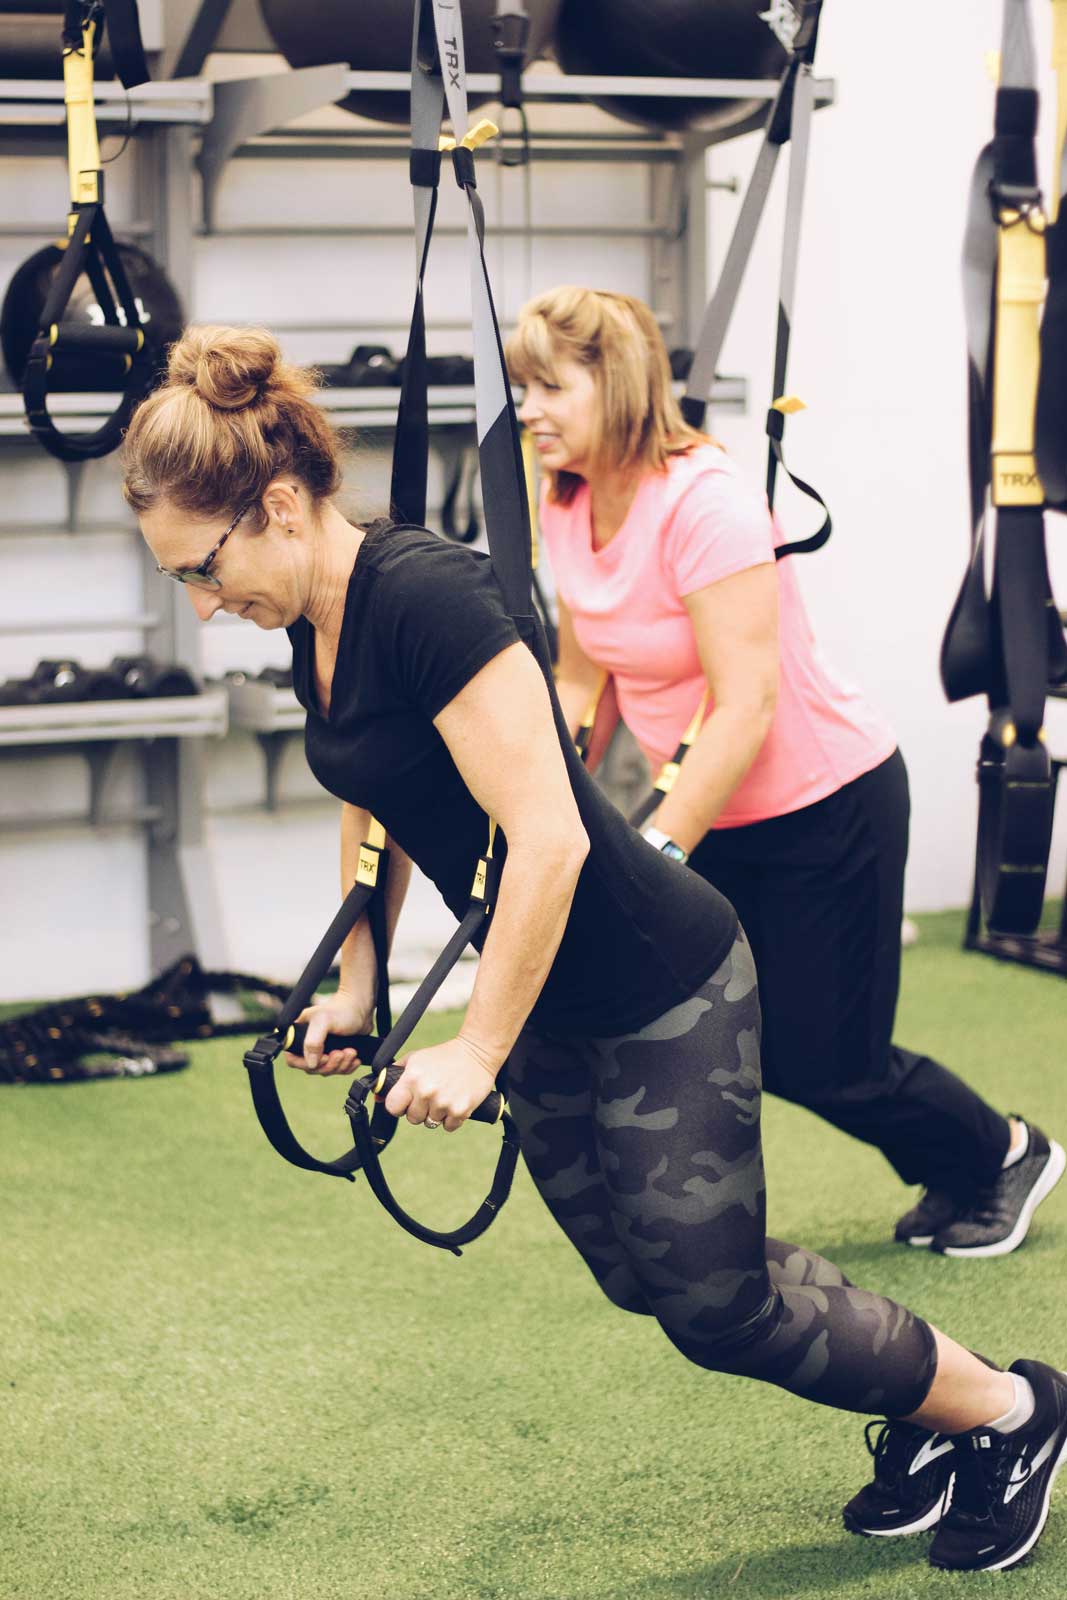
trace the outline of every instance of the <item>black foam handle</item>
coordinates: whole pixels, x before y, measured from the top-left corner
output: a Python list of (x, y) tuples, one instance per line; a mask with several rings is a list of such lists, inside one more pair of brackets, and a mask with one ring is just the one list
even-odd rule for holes
[(55, 352), (79, 352), (135, 355), (144, 345), (143, 329), (109, 324), (102, 325), (61, 321), (54, 325), (54, 332), (51, 337), (51, 349)]
[[(334, 1050), (355, 1049), (361, 1062), (370, 1065), (380, 1044), (380, 1039), (373, 1036), (357, 1034), (351, 1035), (337, 1035), (329, 1034), (322, 1045), (322, 1053), (326, 1054)], [(294, 1023), (288, 1031), (284, 1048), (295, 1055), (302, 1056), (307, 1027), (305, 1023)]]
[[(337, 1035), (329, 1034), (323, 1044), (323, 1054), (334, 1050), (355, 1049), (362, 1063), (371, 1063), (381, 1041), (373, 1036), (359, 1035)], [(493, 1089), (485, 1099), (470, 1115), (470, 1120), (494, 1124), (500, 1120), (504, 1108), (503, 1097)], [(375, 1087), (376, 1096), (381, 1100), (401, 1078), (404, 1069), (395, 1063), (387, 1068)], [(287, 1033), (285, 1048), (295, 1054), (302, 1055), (307, 1024), (296, 1023)]]
[[(492, 1125), (500, 1121), (504, 1108), (503, 1096), (497, 1091), (492, 1089), (484, 1101), (470, 1113), (469, 1120), (483, 1122)], [(404, 1070), (400, 1065), (393, 1064), (385, 1070), (384, 1074), (375, 1087), (376, 1097), (380, 1099), (386, 1095), (399, 1080)]]

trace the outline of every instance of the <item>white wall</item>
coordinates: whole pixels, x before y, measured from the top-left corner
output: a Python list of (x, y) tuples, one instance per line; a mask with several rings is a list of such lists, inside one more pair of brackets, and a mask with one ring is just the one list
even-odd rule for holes
[[(983, 721), (981, 701), (948, 707), (938, 680), (939, 641), (962, 574), (969, 539), (965, 453), (964, 335), (959, 278), (960, 245), (973, 161), (991, 132), (994, 88), (983, 55), (999, 46), (1000, 0), (901, 0), (891, 7), (829, 3), (820, 34), (818, 71), (838, 82), (838, 104), (816, 114), (788, 387), (810, 407), (788, 423), (787, 459), (796, 472), (819, 487), (834, 516), (834, 536), (823, 552), (796, 561), (818, 637), (832, 662), (866, 689), (893, 721), (911, 772), (914, 808), (907, 903), (917, 910), (960, 904), (969, 895), (975, 811), (973, 765)], [(770, 393), (784, 177), (782, 173), (724, 354), (723, 369), (748, 373), (753, 391), (749, 417), (715, 419), (716, 431), (756, 475), (764, 472), (763, 410)], [(757, 147), (752, 137), (712, 152), (714, 177), (747, 176)], [(1067, 530), (1059, 516), (1049, 518), (1049, 539), (1061, 604), (1067, 603)], [(786, 481), (778, 502), (788, 528), (807, 533), (815, 527), (810, 508)], [(713, 256), (720, 261), (739, 202), (714, 193)], [(1067, 752), (1067, 705), (1050, 706), (1053, 747)], [(1042, 61), (1048, 61), (1050, 6), (1034, 5)], [(1060, 893), (1066, 835), (1061, 828), (1052, 880)], [(1055, 90), (1049, 75), (1042, 85), (1049, 125)]]

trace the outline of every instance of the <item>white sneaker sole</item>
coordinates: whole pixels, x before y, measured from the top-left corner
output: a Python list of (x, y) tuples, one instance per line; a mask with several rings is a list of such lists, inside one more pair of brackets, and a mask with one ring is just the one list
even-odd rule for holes
[(1067, 1161), (1063, 1147), (1056, 1140), (1050, 1140), (1050, 1156), (1045, 1168), (1026, 1201), (1013, 1230), (1001, 1241), (973, 1248), (948, 1246), (939, 1253), (955, 1258), (985, 1258), (1005, 1255), (1015, 1250), (1025, 1238), (1037, 1206), (1051, 1193), (1063, 1175)]
[(882, 1529), (866, 1528), (860, 1531), (865, 1535), (871, 1537), (898, 1537), (911, 1535), (926, 1531), (935, 1526), (941, 1520), (951, 1501), (951, 1496), (954, 1483), (954, 1474), (952, 1474), (941, 1497), (928, 1512), (910, 1524), (891, 1529)]

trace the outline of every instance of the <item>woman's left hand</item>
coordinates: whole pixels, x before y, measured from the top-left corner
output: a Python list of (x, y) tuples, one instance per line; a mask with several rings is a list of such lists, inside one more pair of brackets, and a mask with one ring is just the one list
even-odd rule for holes
[(386, 1098), (384, 1107), (395, 1117), (406, 1115), (408, 1122), (440, 1125), (450, 1132), (459, 1128), (493, 1090), (494, 1080), (487, 1066), (482, 1064), (474, 1049), (467, 1041), (458, 1037), (444, 1043), (415, 1051), (402, 1063), (405, 1070)]

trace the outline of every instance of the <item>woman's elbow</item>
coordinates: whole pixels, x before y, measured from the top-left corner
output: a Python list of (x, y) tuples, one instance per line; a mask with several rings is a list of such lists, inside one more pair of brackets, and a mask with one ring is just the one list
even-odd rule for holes
[(590, 839), (577, 814), (573, 819), (540, 820), (528, 831), (522, 830), (513, 837), (509, 835), (509, 859), (521, 854), (536, 862), (540, 872), (561, 886), (572, 887), (577, 881), (590, 849)]
[(561, 881), (576, 883), (590, 851), (590, 841), (587, 833), (579, 818), (573, 821), (554, 835), (552, 851), (554, 870), (559, 876)]

